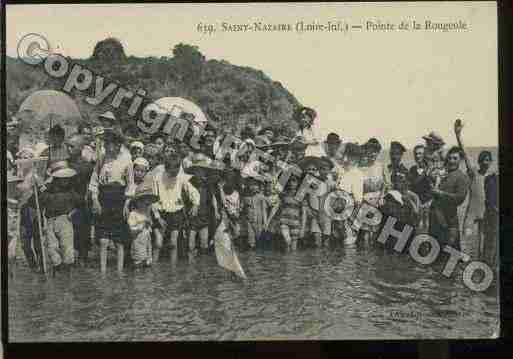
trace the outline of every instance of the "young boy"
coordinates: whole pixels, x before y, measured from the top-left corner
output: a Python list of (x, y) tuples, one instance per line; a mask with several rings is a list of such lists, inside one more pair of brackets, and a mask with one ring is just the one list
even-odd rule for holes
[(137, 157), (133, 162), (134, 181), (135, 185), (138, 185), (142, 183), (145, 177), (148, 172), (150, 167), (149, 163), (145, 158), (141, 157)]
[(281, 197), (280, 214), (280, 227), (281, 233), (285, 241), (286, 249), (296, 250), (298, 240), (304, 237), (306, 225), (306, 205), (305, 201), (298, 201), (296, 198), (296, 193), (300, 185), (300, 179), (294, 175), (289, 178)]
[(131, 255), (135, 268), (139, 268), (143, 266), (149, 266), (152, 262), (152, 251), (151, 232), (152, 228), (151, 213), (151, 205), (159, 199), (153, 189), (151, 179), (139, 184), (135, 192), (135, 197), (132, 201), (133, 207), (129, 214), (127, 221), (132, 239), (131, 248)]
[[(314, 193), (309, 193), (306, 198), (308, 206), (307, 215), (307, 221), (309, 224), (308, 228), (314, 237), (315, 245), (318, 247), (323, 245), (322, 229), (321, 228), (319, 219), (322, 211), (321, 202), (321, 197), (325, 195), (327, 191), (327, 186), (324, 182), (319, 185), (312, 183)], [(321, 162), (320, 158), (310, 157), (304, 159), (303, 166), (306, 175), (312, 176), (316, 178), (320, 178), (319, 165), (320, 167)]]
[(142, 156), (144, 152), (144, 145), (142, 142), (138, 141), (133, 141), (130, 145), (130, 153), (132, 157), (132, 159), (135, 159)]
[(262, 193), (261, 182), (259, 179), (252, 177), (246, 177), (246, 188), (242, 201), (244, 217), (244, 232), (247, 233), (247, 242), (250, 248), (255, 248), (257, 239), (258, 239), (267, 221), (266, 201)]
[(58, 161), (51, 164), (49, 171), (50, 177), (42, 187), (43, 191), (39, 195), (39, 204), (42, 210), (44, 210), (47, 224), (47, 238), (46, 245), (49, 257), (52, 264), (54, 273), (62, 269), (70, 273), (71, 267), (74, 262), (74, 234), (73, 225), (71, 221), (72, 212), (80, 205), (81, 199), (73, 187), (74, 182), (73, 178), (77, 172), (69, 167), (67, 161)]

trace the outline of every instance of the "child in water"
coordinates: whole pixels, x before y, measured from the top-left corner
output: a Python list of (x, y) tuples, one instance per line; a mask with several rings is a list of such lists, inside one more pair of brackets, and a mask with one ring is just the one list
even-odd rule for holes
[(305, 236), (306, 220), (306, 206), (304, 202), (300, 201), (295, 198), (300, 183), (299, 178), (295, 176), (291, 176), (289, 179), (282, 197), (282, 201), (280, 217), (280, 227), (281, 233), (284, 238), (286, 245), (286, 250), (290, 249), (295, 250), (297, 247), (297, 241)]
[(152, 248), (151, 233), (152, 229), (151, 210), (151, 205), (158, 200), (151, 186), (151, 180), (140, 183), (136, 189), (135, 197), (132, 201), (132, 209), (129, 214), (127, 221), (132, 239), (130, 254), (135, 268), (139, 268), (143, 266), (150, 266), (152, 262)]
[(245, 195), (242, 200), (243, 210), (245, 221), (244, 220), (245, 230), (247, 234), (247, 240), (250, 248), (255, 248), (257, 240), (262, 232), (267, 221), (266, 203), (265, 198), (262, 193), (262, 182), (256, 179), (257, 178), (248, 177)]
[(230, 172), (225, 175), (225, 178), (222, 184), (220, 184), (220, 192), (222, 203), (221, 211), (224, 218), (225, 215), (227, 220), (226, 222), (229, 230), (232, 234), (232, 238), (237, 239), (240, 235), (240, 223), (239, 225), (241, 207), (240, 204), (240, 196), (237, 190), (237, 181), (235, 172)]
[(274, 177), (271, 181), (266, 181), (264, 187), (264, 195), (266, 202), (266, 211), (268, 214), (267, 218), (267, 222), (265, 223), (264, 230), (274, 233), (278, 232), (278, 223), (274, 217), (280, 205), (280, 198), (278, 193), (276, 190), (276, 181)]
[(79, 205), (80, 201), (80, 197), (73, 187), (76, 171), (68, 167), (67, 161), (56, 161), (51, 166), (50, 179), (41, 188), (45, 190), (39, 194), (39, 203), (44, 210), (47, 221), (46, 227), (47, 231), (47, 238), (46, 245), (48, 253), (54, 272), (64, 269), (69, 273), (71, 267), (74, 262), (74, 247), (73, 243), (74, 231), (71, 219), (72, 213)]

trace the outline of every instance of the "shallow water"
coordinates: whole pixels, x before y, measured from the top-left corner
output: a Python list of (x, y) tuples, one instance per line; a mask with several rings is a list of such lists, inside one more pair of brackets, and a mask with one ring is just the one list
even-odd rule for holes
[(32, 273), (23, 263), (17, 266), (15, 279), (9, 281), (9, 340), (13, 342), (27, 341), (146, 341), (203, 340), (324, 339), (463, 338), (489, 338), (498, 334), (498, 304), (494, 287), (483, 293), (474, 293), (461, 283), (461, 271), (450, 280), (441, 276), (440, 269), (420, 266), (405, 256), (393, 255), (377, 248), (346, 247), (334, 249), (306, 249), (291, 253), (276, 251), (243, 252), (238, 255), (248, 277), (247, 281), (236, 279), (218, 266), (214, 255), (197, 257), (192, 264), (183, 259), (174, 264), (164, 262), (143, 272), (128, 272), (121, 279), (115, 272), (115, 263), (111, 263), (106, 279), (99, 276), (97, 266), (75, 270), (71, 282), (61, 275), (46, 281), (40, 275)]

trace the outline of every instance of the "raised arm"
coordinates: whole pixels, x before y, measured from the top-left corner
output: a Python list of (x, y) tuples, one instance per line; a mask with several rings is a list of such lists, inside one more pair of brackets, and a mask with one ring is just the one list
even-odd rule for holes
[(454, 130), (458, 144), (461, 149), (465, 163), (467, 169), (467, 173), (472, 181), (475, 177), (475, 173), (470, 164), (470, 162), (466, 153), (464, 147), (461, 137), (462, 127), (463, 129), (463, 124), (461, 120), (457, 119), (455, 122), (454, 126)]

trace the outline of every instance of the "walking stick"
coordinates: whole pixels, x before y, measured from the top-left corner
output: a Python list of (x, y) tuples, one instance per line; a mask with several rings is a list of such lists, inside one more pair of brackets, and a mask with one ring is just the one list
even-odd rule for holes
[(42, 224), (41, 212), (40, 207), (37, 186), (34, 180), (33, 186), (35, 199), (37, 220), (38, 224), (38, 228), (40, 239), (41, 259), (42, 271), (45, 276), (47, 275), (46, 255), (44, 246), (43, 242), (45, 242), (43, 233)]

